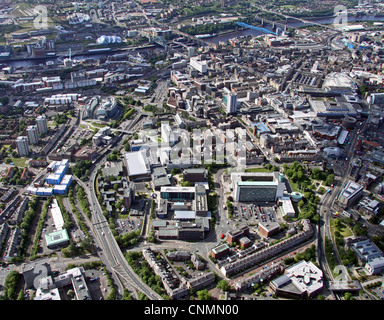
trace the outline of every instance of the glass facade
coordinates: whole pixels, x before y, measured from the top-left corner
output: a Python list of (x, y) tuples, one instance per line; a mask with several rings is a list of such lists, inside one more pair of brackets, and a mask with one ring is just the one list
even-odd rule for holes
[(266, 202), (275, 201), (277, 191), (277, 187), (275, 186), (257, 186), (259, 187), (253, 186), (242, 186), (238, 188), (240, 188), (239, 199), (240, 202)]

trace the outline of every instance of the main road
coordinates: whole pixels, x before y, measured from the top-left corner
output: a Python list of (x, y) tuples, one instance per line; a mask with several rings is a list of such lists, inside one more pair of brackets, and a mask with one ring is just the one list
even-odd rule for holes
[[(107, 220), (103, 213), (97, 198), (95, 186), (98, 169), (106, 160), (107, 152), (105, 152), (103, 156), (92, 166), (88, 184), (86, 184), (78, 179), (77, 181), (84, 189), (87, 194), (92, 215), (91, 220), (91, 227), (99, 256), (106, 266), (108, 270), (112, 272), (115, 277), (114, 278), (119, 280), (117, 284), (118, 284), (120, 295), (126, 287), (137, 299), (138, 295), (138, 291), (142, 292), (151, 300), (162, 300), (162, 297), (155, 292), (141, 280), (137, 274), (132, 270), (124, 256), (114, 236), (111, 231)], [(116, 147), (121, 147), (121, 136), (120, 139)]]

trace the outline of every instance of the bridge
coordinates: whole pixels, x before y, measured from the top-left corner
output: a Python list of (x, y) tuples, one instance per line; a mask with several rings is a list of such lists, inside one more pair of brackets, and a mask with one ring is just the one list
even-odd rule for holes
[(310, 25), (317, 26), (333, 30), (334, 31), (340, 32), (340, 30), (338, 30), (332, 25), (326, 25), (312, 21), (297, 17), (292, 16), (285, 14), (279, 13), (269, 10), (268, 10), (263, 7), (262, 6), (262, 11), (278, 15), (284, 18), (285, 18), (285, 23), (281, 22), (282, 21), (278, 22), (266, 19), (257, 15), (255, 15), (255, 20), (261, 21), (261, 25), (263, 25), (266, 23), (271, 24), (273, 29), (274, 29), (278, 26), (282, 27), (286, 31), (288, 27), (288, 19), (299, 21), (303, 23), (305, 24), (303, 25)]
[(157, 44), (163, 47), (167, 50), (167, 44), (165, 39), (161, 36), (157, 36), (152, 38), (152, 42)]
[(248, 28), (268, 34), (275, 34), (276, 36), (276, 33), (267, 29), (266, 29), (262, 27), (258, 27), (247, 24), (243, 22), (236, 22), (237, 25), (241, 27)]

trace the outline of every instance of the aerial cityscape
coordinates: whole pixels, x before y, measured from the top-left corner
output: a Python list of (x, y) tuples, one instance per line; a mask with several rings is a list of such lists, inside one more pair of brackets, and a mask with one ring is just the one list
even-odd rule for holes
[[(3, 0), (0, 5), (0, 300), (148, 300), (142, 315), (219, 314), (238, 314), (237, 301), (262, 300), (384, 300), (384, 2), (377, 0), (283, 0), (196, 0), (88, 0), (71, 2), (60, 0)], [(181, 311), (176, 302), (163, 309), (156, 309), (156, 300), (207, 301), (206, 309), (197, 304)]]

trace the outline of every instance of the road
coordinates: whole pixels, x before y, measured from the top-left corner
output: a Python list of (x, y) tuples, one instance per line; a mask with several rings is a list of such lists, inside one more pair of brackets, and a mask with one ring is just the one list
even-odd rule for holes
[(137, 299), (137, 290), (143, 293), (151, 300), (162, 300), (162, 297), (156, 293), (144, 283), (142, 281), (131, 268), (125, 258), (110, 229), (107, 221), (102, 212), (101, 208), (96, 195), (95, 184), (98, 168), (105, 162), (106, 156), (105, 154), (104, 156), (93, 169), (90, 175), (89, 188), (84, 183), (79, 182), (87, 192), (92, 214), (92, 227), (94, 234), (100, 257), (107, 267), (120, 281), (118, 283), (120, 295), (122, 294), (124, 287), (131, 291)]
[[(332, 240), (330, 228), (331, 215), (334, 210), (334, 203), (343, 187), (349, 179), (349, 175), (351, 171), (351, 166), (353, 162), (355, 148), (359, 135), (358, 129), (362, 132), (365, 128), (367, 123), (369, 123), (369, 117), (366, 122), (360, 126), (356, 126), (354, 130), (350, 134), (351, 138), (349, 147), (346, 153), (346, 158), (338, 162), (331, 164), (331, 168), (333, 168), (335, 173), (335, 178), (334, 187), (331, 193), (326, 193), (320, 205), (319, 210), (320, 218), (318, 238), (318, 251), (319, 263), (327, 278), (331, 281), (335, 280), (332, 271), (329, 267), (325, 253), (325, 236), (330, 240), (337, 263), (341, 268), (345, 268), (342, 264), (337, 248), (337, 246)], [(343, 272), (343, 274), (349, 277), (349, 272)]]

